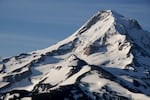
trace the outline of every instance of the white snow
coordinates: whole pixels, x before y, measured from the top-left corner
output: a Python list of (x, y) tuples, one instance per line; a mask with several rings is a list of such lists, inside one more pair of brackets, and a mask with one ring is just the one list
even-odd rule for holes
[(20, 100), (32, 100), (31, 97), (25, 97)]
[(122, 95), (126, 97), (130, 97), (135, 100), (149, 100), (149, 97), (145, 95), (137, 93), (135, 93), (131, 92), (119, 85), (119, 84), (109, 80), (108, 79), (100, 78), (100, 75), (97, 74), (97, 72), (92, 72), (91, 74), (86, 76), (82, 79), (81, 80), (81, 81), (84, 85), (85, 83), (89, 85), (89, 87), (85, 87), (90, 89), (90, 91), (99, 93), (102, 91), (99, 91), (102, 87), (107, 85), (110, 89), (117, 92), (118, 93), (120, 94), (118, 95)]
[[(91, 70), (90, 66), (86, 65), (87, 66), (81, 66), (81, 69), (73, 75), (69, 77), (69, 75), (72, 71), (74, 66), (78, 67), (77, 64), (78, 58), (83, 60), (90, 65), (96, 65), (106, 70), (114, 75), (118, 78), (123, 80), (129, 82), (132, 87), (134, 87), (132, 83), (133, 83), (133, 79), (137, 79), (141, 85), (145, 85), (147, 88), (146, 90), (143, 86), (135, 87), (143, 92), (143, 94), (134, 93), (124, 88), (117, 83), (104, 78), (101, 78), (98, 72), (93, 72), (89, 75), (85, 76), (81, 81), (83, 86), (85, 82), (90, 85), (85, 89), (95, 92), (100, 93), (99, 89), (106, 85), (110, 87), (113, 90), (124, 96), (130, 97), (136, 100), (148, 100), (150, 97), (145, 96), (144, 93), (149, 94), (150, 92), (150, 87), (145, 83), (150, 84), (149, 78), (150, 64), (150, 57), (149, 59), (150, 53), (150, 33), (133, 27), (133, 20), (122, 16), (110, 10), (108, 10), (103, 13), (99, 12), (95, 15), (93, 17), (71, 36), (45, 49), (34, 51), (29, 53), (30, 55), (26, 57), (17, 59), (14, 57), (9, 58), (9, 61), (4, 64), (6, 66), (3, 73), (0, 73), (0, 88), (1, 88), (9, 84), (9, 82), (4, 82), (3, 79), (6, 75), (20, 74), (26, 71), (31, 70), (32, 74), (28, 76), (20, 81), (14, 83), (9, 87), (2, 91), (6, 91), (16, 89), (22, 89), (31, 91), (35, 85), (42, 81), (43, 83), (47, 83), (51, 85), (58, 85), (54, 88), (58, 88), (61, 86), (75, 83), (78, 77)], [(67, 50), (74, 46), (74, 48), (70, 51), (61, 55), (57, 54), (54, 56), (44, 56), (45, 54), (53, 51), (62, 50), (60, 49)], [(91, 46), (95, 46), (99, 48), (92, 53), (93, 54), (87, 55), (85, 53), (85, 49)], [(36, 63), (32, 66), (26, 66), (35, 60), (35, 61), (43, 57), (44, 57), (43, 61)], [(15, 69), (23, 68), (18, 72), (13, 72)], [(3, 66), (4, 63), (0, 63), (0, 72)], [(95, 22), (95, 17), (101, 18)], [(86, 30), (81, 33), (80, 34), (81, 30)], [(122, 70), (128, 67), (128, 70)], [(78, 40), (77, 41), (73, 43), (74, 40)], [(133, 46), (135, 50), (133, 50)]]
[(65, 85), (74, 84), (75, 83), (77, 78), (83, 74), (89, 71), (90, 71), (91, 68), (88, 66), (83, 66), (83, 68), (78, 72), (72, 76), (68, 78), (68, 79), (61, 83), (60, 82), (60, 87), (61, 85)]

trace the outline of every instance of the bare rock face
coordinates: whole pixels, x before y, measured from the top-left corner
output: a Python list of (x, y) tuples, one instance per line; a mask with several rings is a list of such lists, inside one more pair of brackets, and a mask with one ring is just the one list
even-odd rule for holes
[(67, 38), (45, 49), (35, 51), (27, 53), (23, 53), (19, 55), (13, 57), (2, 59), (0, 62), (0, 100), (18, 100), (22, 99), (43, 100), (105, 100), (150, 100), (150, 36), (150, 32), (144, 31), (137, 21), (133, 19), (125, 17), (119, 14), (114, 11), (108, 10), (103, 10), (105, 11), (100, 11), (92, 17), (78, 30), (74, 34)]
[(6, 67), (4, 64), (1, 64), (0, 67), (0, 73), (4, 73), (4, 71)]
[(28, 70), (21, 73), (17, 74), (11, 74), (7, 76), (3, 77), (3, 82), (8, 82), (12, 83), (17, 82), (29, 76), (29, 74), (30, 76), (32, 72), (30, 71), (32, 70)]
[(84, 54), (86, 55), (90, 55), (97, 52), (99, 49), (99, 47), (95, 46), (91, 46), (93, 45), (90, 46), (85, 48)]

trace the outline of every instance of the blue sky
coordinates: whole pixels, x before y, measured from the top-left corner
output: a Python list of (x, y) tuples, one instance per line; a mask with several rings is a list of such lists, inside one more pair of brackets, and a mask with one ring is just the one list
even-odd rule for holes
[(136, 19), (145, 30), (150, 31), (150, 0), (0, 0), (0, 56), (5, 57), (16, 55), (17, 55), (24, 52), (28, 52), (34, 50), (45, 48), (51, 45), (56, 42), (65, 38), (73, 33), (83, 24), (94, 14), (100, 10), (109, 9), (111, 9), (127, 17)]

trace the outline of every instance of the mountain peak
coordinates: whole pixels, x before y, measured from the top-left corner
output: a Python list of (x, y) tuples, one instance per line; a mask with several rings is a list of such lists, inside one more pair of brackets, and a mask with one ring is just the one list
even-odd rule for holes
[(112, 10), (101, 10), (96, 13), (100, 15), (101, 14), (106, 14), (106, 13), (113, 16), (118, 16), (122, 17), (123, 16), (118, 13)]
[[(103, 10), (99, 11), (86, 22), (78, 31), (79, 32), (75, 34), (79, 34), (79, 35), (90, 29), (90, 28), (95, 26), (98, 28), (95, 28), (95, 32), (96, 31), (102, 28), (102, 27), (106, 28), (102, 30), (111, 29), (109, 28), (113, 27), (118, 31), (121, 33), (124, 33), (124, 31), (129, 30), (135, 29), (139, 30), (143, 29), (142, 28), (139, 24), (135, 19), (132, 19), (125, 17), (122, 15), (112, 10)], [(92, 29), (94, 29), (93, 27)]]
[(125, 17), (111, 10), (104, 10), (98, 12), (90, 19), (78, 30), (74, 34), (67, 38), (45, 49), (31, 52), (26, 54), (25, 53), (9, 58), (3, 59), (0, 63), (0, 99), (4, 100), (25, 98), (28, 97), (33, 99), (31, 100), (37, 100), (41, 99), (46, 100), (52, 99), (53, 100), (60, 100), (64, 99), (71, 100), (78, 100), (82, 99), (87, 100), (99, 100), (103, 99), (108, 100), (112, 99), (117, 100), (132, 100), (132, 99), (136, 100), (140, 99), (149, 100), (150, 98), (150, 56), (150, 33), (144, 31), (141, 27), (136, 20)]

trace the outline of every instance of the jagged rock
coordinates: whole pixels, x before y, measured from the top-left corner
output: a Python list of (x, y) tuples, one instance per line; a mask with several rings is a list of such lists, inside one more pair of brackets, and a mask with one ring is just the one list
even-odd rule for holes
[[(139, 100), (137, 99), (146, 100), (150, 100), (150, 73), (149, 75), (150, 67), (150, 38), (150, 33), (143, 30), (136, 20), (127, 18), (119, 14), (114, 11), (108, 10), (104, 10), (106, 11), (101, 11), (96, 14), (86, 23), (77, 31), (69, 37), (45, 49), (35, 51), (28, 53), (23, 53), (17, 56), (12, 57), (3, 59), (0, 63), (0, 99), (7, 99), (7, 97), (11, 97), (11, 99), (20, 99), (28, 97), (34, 100), (43, 99), (62, 100), (60, 99), (79, 100)], [(25, 93), (21, 93), (21, 91), (25, 91)]]
[(6, 82), (8, 82), (13, 83), (21, 80), (29, 76), (30, 74), (31, 76), (31, 72), (32, 73), (30, 69), (28, 70), (27, 70), (17, 74), (11, 74), (3, 77), (3, 81)]

